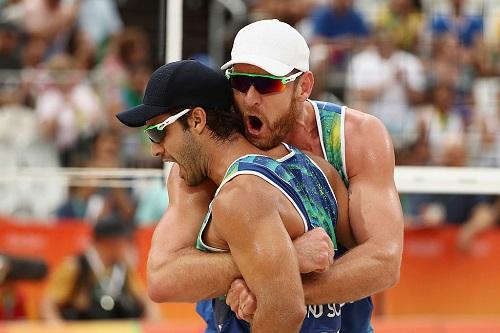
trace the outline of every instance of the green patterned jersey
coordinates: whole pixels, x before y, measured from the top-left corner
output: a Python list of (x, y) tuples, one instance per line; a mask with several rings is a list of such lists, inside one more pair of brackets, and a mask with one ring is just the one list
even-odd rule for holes
[(345, 184), (347, 188), (349, 183), (347, 178), (345, 162), (344, 122), (345, 118), (345, 107), (330, 103), (318, 101), (311, 101), (315, 110), (319, 133), (324, 157), (330, 164), (336, 168)]
[[(284, 144), (290, 153), (278, 160), (262, 155), (247, 155), (234, 161), (228, 169), (222, 182), (216, 192), (215, 197), (226, 183), (240, 175), (253, 175), (261, 178), (274, 187), (280, 190), (294, 206), (301, 217), (304, 224), (304, 232), (321, 226), (328, 234), (336, 246), (335, 230), (334, 230), (337, 220), (337, 207), (335, 195), (322, 170), (306, 155), (294, 147)], [(212, 209), (210, 205), (197, 240), (197, 248), (204, 251), (216, 252), (221, 250), (209, 246), (203, 242), (203, 233), (210, 220)]]

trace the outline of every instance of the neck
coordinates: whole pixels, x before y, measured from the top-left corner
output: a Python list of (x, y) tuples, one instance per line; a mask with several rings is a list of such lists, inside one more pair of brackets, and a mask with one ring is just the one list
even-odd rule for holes
[(288, 142), (301, 149), (311, 151), (315, 151), (313, 142), (317, 140), (319, 135), (316, 120), (314, 109), (311, 103), (306, 101), (302, 103), (298, 111), (297, 118), (294, 125), (292, 129), (285, 138), (285, 142)]
[(235, 134), (230, 140), (222, 142), (218, 144), (210, 144), (207, 153), (208, 158), (207, 163), (208, 176), (215, 184), (220, 185), (229, 166), (237, 159), (248, 154), (268, 154), (250, 144), (241, 134)]

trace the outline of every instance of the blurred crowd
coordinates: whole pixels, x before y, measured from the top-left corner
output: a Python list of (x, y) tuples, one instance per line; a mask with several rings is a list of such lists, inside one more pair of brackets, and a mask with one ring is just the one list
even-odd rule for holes
[[(376, 116), (384, 123), (392, 137), (398, 165), (459, 167), (463, 166), (500, 167), (500, 2), (492, 0), (477, 1), (455, 0), (273, 0), (243, 0), (248, 12), (247, 23), (258, 19), (277, 18), (293, 25), (306, 37), (311, 49), (311, 68), (316, 78), (312, 99), (341, 103)], [(162, 167), (161, 162), (150, 158), (149, 144), (141, 130), (121, 127), (113, 116), (118, 112), (139, 104), (149, 76), (156, 65), (152, 60), (150, 40), (142, 28), (124, 24), (115, 0), (0, 0), (0, 161), (0, 168), (35, 167), (150, 168)], [(73, 219), (90, 221), (95, 225), (93, 243), (81, 254), (64, 262), (53, 275), (44, 299), (44, 317), (48, 319), (155, 316), (125, 257), (130, 230), (139, 225), (156, 223), (168, 203), (163, 179), (157, 179), (145, 186), (107, 186), (87, 179), (71, 179), (71, 184), (56, 184), (0, 182), (0, 214), (44, 218)], [(437, 195), (417, 194), (401, 196), (408, 228), (453, 223), (462, 225), (457, 245), (466, 250), (475, 234), (498, 224), (500, 217), (500, 197), (473, 195)], [(0, 318), (23, 318), (12, 289), (0, 284), (0, 294), (4, 311)], [(217, 67), (209, 53), (200, 57)], [(234, 35), (239, 27), (233, 26), (229, 30)]]
[[(376, 116), (383, 122), (392, 136), (398, 165), (435, 166), (471, 166), (500, 167), (500, 4), (492, 0), (477, 1), (455, 0), (388, 0), (380, 1), (358, 0), (249, 0), (241, 1), (247, 8), (247, 22), (265, 18), (278, 18), (293, 25), (306, 37), (311, 49), (311, 68), (315, 76), (315, 86), (312, 98), (341, 103)], [(112, 168), (130, 167), (141, 168), (161, 167), (161, 162), (150, 158), (148, 143), (141, 130), (120, 126), (114, 116), (117, 112), (141, 103), (142, 94), (150, 74), (156, 65), (152, 62), (150, 41), (143, 28), (124, 25), (116, 0), (0, 0), (0, 167), (45, 166)], [(121, 187), (104, 187), (95, 182), (79, 182), (63, 189), (45, 189), (37, 182), (37, 195), (31, 186), (0, 183), (1, 211), (11, 215), (85, 219), (93, 221), (103, 218), (118, 218), (131, 226), (152, 223), (158, 220), (168, 200), (160, 178), (145, 188)], [(460, 224), (481, 220), (472, 231), (497, 222), (499, 199), (490, 196), (404, 195), (402, 201), (409, 226), (436, 225), (445, 221)], [(217, 67), (208, 53), (200, 57)], [(46, 197), (45, 203), (39, 204), (40, 193)], [(231, 34), (240, 28), (233, 25)]]
[[(124, 25), (115, 0), (13, 0), (0, 2), (0, 152), (2, 156), (0, 167), (34, 167), (153, 168), (162, 166), (160, 161), (150, 158), (149, 143), (140, 129), (134, 130), (119, 125), (114, 116), (117, 112), (140, 104), (145, 87), (154, 66), (150, 50), (150, 41), (143, 28)], [(97, 183), (82, 180), (83, 186), (73, 186), (36, 183), (38, 194), (31, 184), (23, 187), (18, 184), (0, 184), (0, 191), (3, 195), (1, 211), (19, 216), (51, 217), (95, 220), (108, 216), (117, 216), (129, 224), (141, 223), (141, 218), (148, 215), (151, 208), (141, 206), (141, 198), (136, 188), (107, 188), (91, 185)], [(161, 211), (166, 205), (165, 191), (156, 191), (163, 199), (156, 210)], [(158, 179), (149, 187), (154, 191), (162, 181)], [(160, 216), (157, 212), (145, 222), (151, 222)], [(39, 205), (40, 197), (45, 197), (46, 201)]]

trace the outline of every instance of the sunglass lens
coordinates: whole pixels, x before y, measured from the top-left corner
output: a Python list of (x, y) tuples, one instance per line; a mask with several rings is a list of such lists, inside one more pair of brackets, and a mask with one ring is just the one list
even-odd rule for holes
[(257, 90), (260, 94), (264, 94), (280, 92), (284, 90), (284, 86), (280, 79), (276, 79), (261, 77), (255, 77), (254, 80), (254, 85)]
[(246, 93), (252, 85), (253, 85), (260, 94), (265, 94), (279, 92), (283, 91), (284, 86), (281, 80), (274, 79), (270, 78), (260, 77), (252, 77), (241, 75), (236, 75), (231, 77), (231, 84), (233, 88), (241, 92)]
[(158, 144), (161, 142), (165, 135), (165, 131), (156, 129), (157, 128), (149, 128), (151, 129), (147, 129), (146, 132), (151, 142)]
[(231, 76), (230, 81), (232, 87), (237, 90), (243, 93), (246, 93), (249, 89), (253, 82), (252, 78), (250, 77), (238, 75), (236, 76)]

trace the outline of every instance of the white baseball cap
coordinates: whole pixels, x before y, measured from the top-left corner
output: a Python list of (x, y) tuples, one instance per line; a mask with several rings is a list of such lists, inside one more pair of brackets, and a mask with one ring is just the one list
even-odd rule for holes
[(309, 71), (309, 48), (304, 38), (299, 32), (289, 25), (276, 19), (270, 20), (263, 20), (252, 23), (246, 26), (239, 31), (235, 37), (231, 54), (231, 60), (223, 65), (220, 69), (224, 70), (235, 64), (242, 63), (256, 66), (275, 76), (284, 76), (289, 73), (294, 69), (304, 72)]

